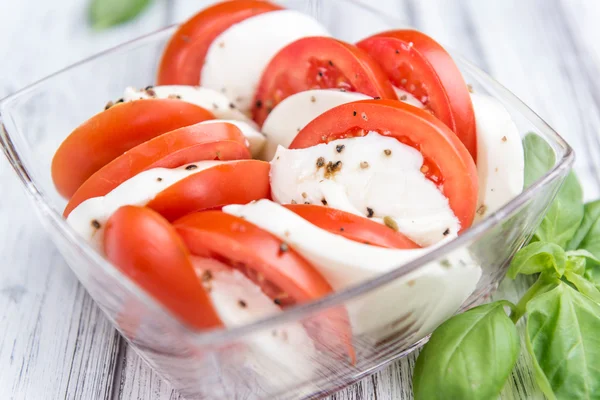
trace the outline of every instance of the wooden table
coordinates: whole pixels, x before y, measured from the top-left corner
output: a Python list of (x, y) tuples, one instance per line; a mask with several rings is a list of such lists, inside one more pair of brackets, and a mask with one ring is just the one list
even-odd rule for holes
[[(136, 356), (109, 324), (71, 272), (32, 213), (30, 205), (4, 158), (0, 158), (0, 399), (179, 399), (179, 395)], [(578, 159), (576, 168), (585, 189), (586, 199), (598, 198), (600, 191), (600, 25), (600, 0), (364, 0), (404, 20), (458, 50), (512, 90), (562, 134), (576, 150)], [(44, 0), (10, 1), (0, 1), (0, 98), (56, 70), (104, 49), (188, 17), (200, 6), (197, 0), (157, 0), (149, 11), (136, 21), (106, 32), (92, 32), (86, 24), (86, 0)], [(413, 355), (334, 395), (331, 399), (407, 399), (411, 397), (411, 375)], [(503, 392), (502, 398), (543, 398), (532, 377), (529, 361), (523, 356)], [(496, 295), (512, 298), (523, 292), (523, 285), (510, 282)]]

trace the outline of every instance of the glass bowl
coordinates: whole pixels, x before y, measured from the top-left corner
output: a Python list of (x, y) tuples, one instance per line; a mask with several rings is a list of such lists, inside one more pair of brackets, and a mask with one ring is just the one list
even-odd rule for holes
[[(556, 163), (544, 176), (499, 210), (455, 239), (420, 258), (383, 273), (375, 278), (312, 303), (297, 306), (282, 313), (231, 329), (197, 332), (185, 326), (85, 243), (65, 222), (61, 215), (66, 202), (56, 192), (50, 177), (50, 160), (61, 141), (80, 123), (101, 110), (108, 100), (119, 98), (126, 86), (144, 87), (153, 83), (159, 56), (176, 27), (170, 27), (117, 47), (72, 66), (26, 88), (0, 102), (0, 139), (5, 153), (24, 186), (44, 226), (75, 274), (107, 317), (143, 358), (187, 398), (234, 399), (318, 397), (333, 392), (371, 373), (420, 346), (434, 328), (454, 313), (485, 300), (504, 276), (512, 256), (530, 238), (573, 163), (574, 152), (560, 136), (515, 96), (484, 73), (458, 56), (454, 58), (476, 92), (491, 95), (507, 108), (522, 134), (534, 132), (543, 137), (556, 152)], [(344, 0), (313, 1), (292, 0), (281, 3), (312, 15), (326, 25), (336, 37), (352, 42), (373, 33), (406, 25), (360, 4)], [(352, 361), (343, 346), (330, 345), (342, 342), (336, 329), (340, 324), (323, 324), (323, 319), (335, 318), (347, 310), (353, 323), (352, 345), (357, 356)]]

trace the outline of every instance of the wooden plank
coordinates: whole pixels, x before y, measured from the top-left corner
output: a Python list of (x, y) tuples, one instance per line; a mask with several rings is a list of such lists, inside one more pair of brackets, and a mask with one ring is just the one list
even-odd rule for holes
[[(0, 399), (6, 399), (106, 399), (110, 398), (120, 338), (73, 275), (31, 211), (32, 207), (4, 157), (0, 157), (0, 179), (2, 186), (0, 200), (0, 253), (2, 257), (0, 270)], [(136, 22), (107, 32), (95, 32), (89, 29), (85, 18), (87, 2), (76, 0), (52, 1), (37, 0), (25, 2), (0, 2), (0, 24), (5, 38), (0, 45), (0, 55), (3, 61), (0, 74), (0, 98), (22, 87), (76, 61), (160, 27), (164, 24), (164, 5), (158, 3)], [(43, 119), (43, 114), (35, 117)]]

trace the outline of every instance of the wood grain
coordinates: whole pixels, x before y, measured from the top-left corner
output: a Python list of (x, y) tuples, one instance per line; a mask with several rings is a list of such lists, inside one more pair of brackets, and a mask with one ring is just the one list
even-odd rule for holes
[[(0, 237), (0, 399), (180, 399), (179, 395), (143, 362), (118, 336), (73, 276), (31, 212), (31, 208), (5, 160), (1, 157)], [(507, 0), (500, 2), (471, 0), (380, 0), (375, 5), (390, 15), (396, 15), (471, 59), (513, 91), (545, 119), (574, 146), (578, 157), (576, 169), (585, 189), (586, 200), (600, 197), (600, 87), (600, 23), (600, 2), (587, 0)], [(137, 21), (106, 32), (92, 32), (86, 24), (86, 3), (78, 0), (30, 0), (19, 2), (0, 2), (0, 32), (4, 40), (0, 44), (0, 97), (80, 59), (121, 42), (186, 18), (202, 7), (203, 2), (196, 0), (158, 1)], [(411, 355), (329, 398), (342, 400), (375, 399), (411, 399), (411, 373), (415, 355)], [(522, 352), (517, 368), (501, 394), (504, 399), (543, 398), (533, 379), (529, 358)], [(506, 281), (494, 297), (517, 299), (528, 283), (524, 281)]]

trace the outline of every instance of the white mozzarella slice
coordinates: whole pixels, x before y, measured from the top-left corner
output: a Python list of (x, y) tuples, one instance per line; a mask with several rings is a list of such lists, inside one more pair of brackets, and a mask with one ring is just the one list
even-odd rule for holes
[[(67, 223), (93, 247), (103, 254), (103, 240), (104, 226), (112, 214), (121, 207), (127, 205), (143, 206), (153, 199), (157, 194), (179, 181), (187, 177), (214, 166), (234, 161), (202, 161), (193, 164), (198, 168), (188, 170), (185, 166), (171, 169), (165, 168), (157, 168), (144, 171), (124, 182), (104, 196), (87, 199), (76, 207), (67, 218)], [(100, 229), (95, 227), (92, 221), (96, 221), (100, 225)]]
[(123, 98), (126, 102), (140, 99), (159, 98), (159, 99), (174, 98), (202, 107), (211, 112), (218, 118), (222, 119), (244, 121), (254, 125), (253, 121), (237, 109), (233, 103), (223, 94), (212, 89), (198, 86), (176, 85), (164, 85), (138, 90), (132, 87), (126, 87)]
[(214, 89), (226, 95), (243, 113), (250, 110), (254, 95), (263, 71), (271, 59), (285, 46), (301, 38), (309, 36), (330, 36), (324, 26), (308, 15), (292, 10), (278, 10), (254, 16), (233, 25), (218, 36), (209, 47), (201, 73), (201, 86)]
[(372, 98), (361, 93), (341, 91), (336, 89), (321, 89), (319, 90), (310, 90), (297, 93), (288, 97), (281, 102), (274, 108), (265, 121), (262, 127), (263, 132), (267, 137), (267, 143), (261, 156), (262, 160), (272, 160), (278, 145), (288, 148), (299, 131), (311, 121), (321, 114), (339, 105), (355, 101)]
[[(307, 379), (313, 374), (313, 365), (318, 365), (318, 354), (313, 341), (300, 323), (293, 322), (281, 325), (245, 336), (243, 342), (246, 346), (243, 362), (264, 378), (269, 385), (281, 386), (283, 380), (289, 384), (290, 380)], [(197, 257), (191, 257), (197, 274), (202, 281), (221, 320), (227, 329), (248, 324), (263, 318), (283, 312), (258, 286), (239, 271), (231, 268), (215, 260)]]
[[(359, 243), (331, 233), (319, 228), (278, 204), (268, 200), (261, 200), (245, 205), (231, 205), (223, 208), (224, 212), (241, 217), (278, 237), (286, 242), (321, 272), (335, 290), (341, 290), (394, 269), (429, 252), (434, 248), (407, 250), (388, 249)], [(405, 314), (415, 313), (434, 298), (437, 305), (444, 304), (437, 313), (435, 307), (431, 307), (433, 314), (417, 328), (414, 332), (432, 329), (456, 310), (471, 293), (480, 277), (481, 271), (464, 249), (455, 252), (446, 260), (431, 263), (415, 271), (383, 288), (352, 301), (347, 306), (354, 333), (357, 334), (379, 330), (403, 318)], [(397, 329), (396, 324), (389, 329)], [(443, 243), (449, 241), (449, 236)]]
[(479, 221), (500, 208), (523, 191), (524, 180), (524, 151), (518, 129), (507, 110), (497, 101), (491, 97), (485, 95), (471, 94), (476, 120), (477, 142), (477, 166), (479, 186), (479, 195), (475, 222)]
[(409, 92), (395, 86), (393, 86), (393, 88), (399, 100), (406, 103), (422, 109), (426, 108), (425, 107), (423, 103), (428, 99), (418, 99), (413, 95)]
[(392, 138), (371, 132), (364, 137), (341, 139), (303, 149), (290, 150), (279, 147), (271, 164), (270, 178), (273, 199), (281, 204), (297, 203), (326, 204), (331, 207), (360, 215), (367, 216), (378, 222), (394, 220), (399, 230), (421, 246), (428, 246), (457, 233), (460, 227), (459, 222), (450, 208), (448, 200), (431, 181), (426, 178), (420, 170), (424, 159), (419, 151)]
[(207, 124), (224, 122), (232, 124), (238, 127), (242, 133), (245, 137), (249, 148), (253, 158), (257, 158), (261, 152), (264, 147), (266, 142), (266, 138), (264, 134), (260, 132), (254, 122), (248, 122), (232, 120), (224, 120), (216, 119), (214, 120), (209, 120), (201, 122), (201, 124)]

